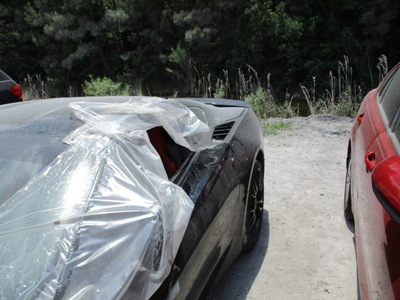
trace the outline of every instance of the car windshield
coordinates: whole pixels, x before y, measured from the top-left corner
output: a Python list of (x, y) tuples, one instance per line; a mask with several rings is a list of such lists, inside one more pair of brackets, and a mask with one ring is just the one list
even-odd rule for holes
[(56, 156), (66, 149), (67, 145), (62, 140), (67, 134), (79, 126), (80, 122), (68, 120), (67, 121), (47, 119), (33, 122), (18, 126), (0, 126), (0, 174), (1, 178), (0, 185), (0, 205), (13, 195), (24, 186), (47, 165), (56, 158)]
[[(41, 193), (44, 189), (39, 186), (46, 186), (44, 178), (34, 183), (36, 177), (68, 147), (62, 140), (66, 135), (83, 124), (82, 122), (71, 120), (49, 119), (33, 120), (25, 124), (0, 125), (0, 174), (1, 178), (0, 185), (0, 235), (4, 240), (0, 244), (0, 259), (2, 267), (0, 274), (0, 294), (2, 298), (12, 298), (19, 294), (22, 298), (26, 296), (26, 286), (40, 284), (40, 274), (45, 274), (48, 259), (55, 255), (55, 242), (61, 238), (60, 230), (52, 230), (42, 225), (54, 219), (57, 212), (53, 209), (59, 206), (62, 199), (53, 194), (53, 201), (48, 201), (49, 197)], [(31, 228), (28, 233), (26, 228)], [(8, 285), (7, 282), (14, 282)], [(39, 213), (45, 211), (49, 213)]]

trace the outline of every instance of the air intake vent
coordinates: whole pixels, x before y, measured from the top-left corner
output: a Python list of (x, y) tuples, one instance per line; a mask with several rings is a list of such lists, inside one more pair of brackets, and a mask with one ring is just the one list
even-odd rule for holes
[(232, 128), (234, 124), (234, 122), (230, 122), (228, 123), (222, 124), (215, 127), (213, 134), (213, 139), (220, 140), (224, 140), (229, 133)]

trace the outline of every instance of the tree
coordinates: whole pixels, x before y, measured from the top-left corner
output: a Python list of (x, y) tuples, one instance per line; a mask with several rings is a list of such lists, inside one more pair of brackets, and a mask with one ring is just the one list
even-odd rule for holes
[(28, 74), (41, 74), (55, 89), (55, 94), (66, 95), (65, 88), (72, 86), (81, 91), (81, 84), (91, 76), (98, 77), (107, 77), (115, 81), (121, 81), (133, 86), (140, 84), (144, 90), (154, 94), (170, 94), (175, 90), (184, 90), (182, 94), (193, 93), (200, 79), (229, 76), (231, 89), (239, 78), (238, 71), (252, 67), (259, 76), (261, 82), (268, 82), (268, 73), (276, 93), (282, 95), (288, 90), (295, 93), (299, 83), (306, 84), (316, 77), (321, 89), (328, 88), (330, 71), (337, 69), (337, 63), (347, 56), (354, 67), (354, 75), (361, 79), (360, 84), (369, 88), (376, 72), (376, 59), (385, 53), (391, 66), (400, 59), (400, 50), (393, 46), (400, 42), (399, 22), (400, 4), (393, 0), (284, 0), (187, 0), (166, 1), (162, 0), (92, 0), (88, 1), (70, 0), (59, 2), (47, 0), (3, 0), (0, 5), (0, 64), (12, 77), (21, 80)]
[(25, 78), (26, 74), (40, 74), (43, 72), (40, 67), (36, 58), (44, 53), (40, 49), (36, 49), (30, 38), (29, 31), (29, 27), (24, 21), (24, 8), (28, 1), (29, 0), (3, 0), (0, 4), (0, 65), (2, 69), (17, 81), (21, 81)]
[[(365, 53), (367, 63), (371, 73), (377, 73), (375, 66), (378, 57), (383, 54), (388, 57), (390, 66), (393, 67), (400, 59), (400, 53), (397, 47), (393, 46), (400, 44), (400, 4), (398, 1), (390, 0), (381, 1), (375, 0), (369, 0), (361, 7), (361, 11), (359, 21), (361, 29), (361, 34), (362, 42)], [(375, 86), (378, 84), (377, 80), (373, 81), (377, 76), (371, 76), (372, 85)]]
[(96, 74), (115, 76), (120, 63), (118, 55), (121, 47), (119, 35), (121, 27), (127, 21), (129, 17), (123, 9), (116, 6), (116, 1), (85, 1), (69, 0), (62, 3), (45, 0), (35, 0), (32, 4), (28, 3), (26, 7), (25, 21), (32, 27), (31, 33), (32, 40), (39, 49), (44, 49), (45, 54), (40, 60), (40, 64), (47, 74), (49, 79), (59, 88), (66, 85), (79, 85), (88, 74)]
[(286, 7), (284, 2), (279, 2), (275, 4), (271, 1), (258, 1), (252, 0), (245, 5), (241, 23), (245, 24), (242, 36), (246, 37), (243, 44), (247, 58), (243, 59), (265, 77), (271, 72), (274, 78), (278, 78), (276, 86), (277, 90), (286, 88), (290, 83), (295, 69), (293, 67), (296, 63), (297, 53), (296, 49), (302, 34), (302, 23), (297, 20), (286, 13)]

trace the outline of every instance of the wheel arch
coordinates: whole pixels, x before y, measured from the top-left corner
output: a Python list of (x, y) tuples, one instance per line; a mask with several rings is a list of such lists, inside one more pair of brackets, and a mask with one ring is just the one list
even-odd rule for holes
[(254, 168), (254, 164), (257, 159), (261, 164), (263, 171), (264, 173), (265, 168), (264, 164), (265, 166), (264, 154), (263, 152), (260, 148), (256, 156), (255, 161), (253, 161), (253, 164), (252, 169)]
[[(247, 243), (247, 230), (246, 226), (247, 222), (247, 217), (248, 207), (250, 204), (250, 192), (252, 181), (253, 176), (256, 164), (259, 163), (261, 167), (262, 177), (262, 181), (264, 181), (264, 174), (265, 166), (264, 155), (262, 149), (259, 149), (254, 157), (252, 164), (251, 170), (248, 177), (248, 181), (246, 189), (246, 195), (245, 200), (246, 198), (243, 220), (242, 243), (242, 251), (248, 252), (248, 251), (252, 250), (257, 242), (258, 238), (253, 242)], [(263, 190), (263, 202), (262, 206), (264, 206), (264, 187)], [(261, 213), (261, 223), (262, 221), (262, 211)]]

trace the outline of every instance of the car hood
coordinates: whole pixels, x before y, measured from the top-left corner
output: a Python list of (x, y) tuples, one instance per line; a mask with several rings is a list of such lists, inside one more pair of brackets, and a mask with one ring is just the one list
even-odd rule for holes
[(122, 294), (129, 285), (135, 299), (146, 299), (154, 293), (168, 274), (188, 223), (194, 204), (185, 192), (178, 186), (169, 181), (159, 156), (149, 140), (146, 130), (161, 125), (177, 143), (195, 152), (210, 147), (211, 135), (210, 129), (185, 106), (175, 101), (156, 98), (145, 98), (123, 103), (70, 103), (68, 107), (71, 117), (83, 121), (83, 125), (69, 134), (64, 140), (69, 146), (22, 188), (1, 205), (0, 218), (0, 297), (8, 299), (63, 299), (79, 298), (88, 299), (113, 299)]

